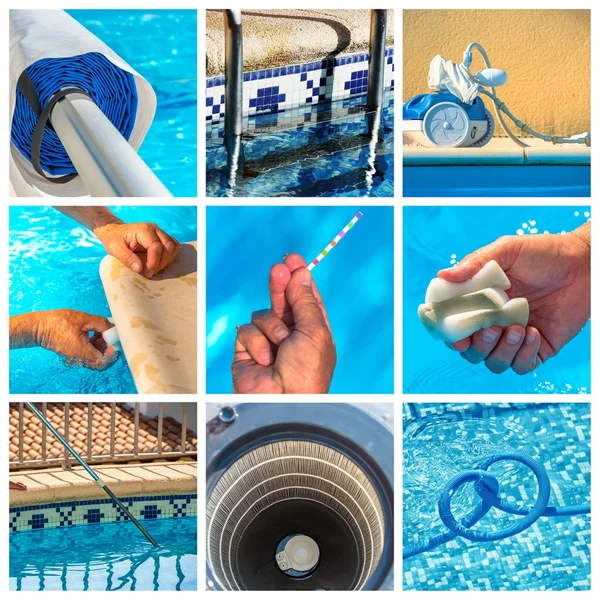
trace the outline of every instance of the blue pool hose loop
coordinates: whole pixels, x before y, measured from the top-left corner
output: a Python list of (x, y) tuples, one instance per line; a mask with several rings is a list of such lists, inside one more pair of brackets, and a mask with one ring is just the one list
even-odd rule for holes
[(66, 439), (56, 430), (42, 413), (35, 406), (32, 402), (25, 402), (28, 407), (42, 422), (57, 439), (72, 455), (75, 459), (98, 485), (115, 503), (123, 512), (136, 526), (154, 547), (159, 547), (159, 545), (154, 539), (109, 488), (95, 472), (72, 447)]
[[(438, 513), (448, 531), (422, 542), (411, 545), (404, 549), (403, 555), (404, 559), (429, 551), (459, 536), (475, 542), (489, 542), (502, 540), (522, 532), (533, 524), (541, 517), (554, 517), (587, 514), (591, 513), (591, 506), (587, 504), (559, 507), (548, 506), (551, 486), (547, 472), (540, 462), (520, 452), (506, 452), (488, 456), (477, 464), (474, 469), (461, 472), (450, 479), (443, 488), (438, 503)], [(532, 508), (518, 506), (498, 497), (499, 481), (486, 470), (494, 463), (507, 460), (519, 462), (532, 469), (538, 483), (538, 495)], [(481, 503), (458, 522), (451, 513), (451, 502), (452, 494), (467, 482), (474, 482), (474, 488), (481, 499)], [(487, 514), (492, 507), (507, 513), (525, 517), (510, 526), (498, 531), (488, 532), (470, 529)]]

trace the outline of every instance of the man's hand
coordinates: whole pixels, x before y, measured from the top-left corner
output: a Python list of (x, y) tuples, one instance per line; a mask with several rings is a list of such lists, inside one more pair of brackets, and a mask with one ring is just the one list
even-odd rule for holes
[(179, 243), (153, 223), (133, 223), (113, 222), (96, 227), (93, 231), (103, 245), (108, 254), (114, 257), (135, 272), (150, 278), (170, 265), (175, 259), (179, 250)]
[(336, 362), (335, 346), (324, 305), (303, 258), (296, 254), (288, 254), (284, 259), (284, 264), (280, 263), (270, 268), (269, 287), (272, 308), (252, 313), (252, 323), (239, 327), (236, 340), (232, 368), (234, 392), (239, 393), (328, 393)]
[(524, 297), (529, 301), (530, 315), (527, 327), (512, 325), (504, 329), (496, 326), (478, 331), (469, 337), (449, 345), (468, 361), (474, 364), (483, 362), (492, 373), (501, 373), (511, 368), (518, 374), (527, 374), (558, 353), (567, 342), (580, 332), (590, 317), (590, 222), (568, 234), (556, 235), (543, 234), (539, 235), (505, 236), (467, 256), (457, 266), (439, 271), (438, 276), (450, 282), (459, 283), (471, 278), (490, 260), (496, 260), (511, 282), (511, 287), (507, 292), (510, 298)]
[(134, 223), (126, 224), (109, 209), (103, 206), (56, 206), (56, 210), (73, 219), (94, 233), (101, 242), (108, 254), (114, 257), (135, 272), (150, 278), (170, 265), (176, 258), (179, 248), (177, 240), (163, 231), (155, 223)]
[[(41, 346), (66, 358), (68, 363), (96, 370), (103, 370), (111, 366), (118, 359), (118, 354), (112, 346), (107, 346), (101, 334), (113, 326), (108, 320), (102, 317), (68, 309), (34, 312), (10, 317), (10, 349)], [(93, 336), (88, 335), (93, 332)]]

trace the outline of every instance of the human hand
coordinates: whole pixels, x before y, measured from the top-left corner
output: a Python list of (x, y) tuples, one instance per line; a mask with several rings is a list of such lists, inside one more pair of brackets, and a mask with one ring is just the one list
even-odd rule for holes
[(235, 344), (234, 357), (232, 369), (234, 393), (328, 393), (336, 362), (336, 350), (324, 305), (304, 259), (297, 254), (289, 254), (284, 257), (284, 263), (275, 264), (271, 269), (269, 279), (269, 289), (272, 308), (254, 312), (250, 323), (239, 327)]
[(179, 250), (179, 243), (153, 223), (124, 223), (117, 218), (114, 222), (106, 223), (94, 228), (94, 232), (103, 245), (108, 254), (114, 257), (135, 272), (150, 278), (170, 265), (175, 259)]
[[(85, 367), (96, 370), (103, 370), (111, 366), (118, 359), (118, 354), (112, 346), (107, 346), (101, 334), (113, 326), (106, 318), (68, 309), (41, 311), (10, 317), (10, 348), (19, 348), (41, 346), (66, 358), (69, 364)], [(93, 337), (89, 336), (89, 332), (94, 332)]]
[(519, 375), (527, 374), (558, 353), (564, 345), (579, 333), (590, 317), (590, 222), (569, 233), (553, 235), (546, 234), (505, 236), (467, 256), (457, 265), (439, 272), (437, 276), (455, 284), (471, 278), (490, 260), (496, 260), (512, 283), (507, 293), (510, 298), (525, 297), (529, 302), (530, 314), (527, 327), (512, 325), (504, 329), (496, 326), (477, 331), (469, 337), (448, 345), (459, 352), (469, 362), (475, 364), (483, 362), (492, 373), (501, 373), (511, 368)]

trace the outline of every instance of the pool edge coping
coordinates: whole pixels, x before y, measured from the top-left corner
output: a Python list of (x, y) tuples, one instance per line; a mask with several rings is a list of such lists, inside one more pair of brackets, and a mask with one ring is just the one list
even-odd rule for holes
[[(98, 465), (93, 468), (118, 497), (129, 496), (164, 495), (182, 493), (197, 493), (197, 460), (181, 462), (166, 462), (144, 464), (140, 462), (123, 464)], [(82, 467), (77, 466), (69, 470), (61, 468), (23, 470), (10, 472), (9, 481), (25, 483), (28, 487), (27, 491), (9, 490), (9, 508), (76, 500), (93, 500), (106, 499), (106, 495), (84, 471)]]

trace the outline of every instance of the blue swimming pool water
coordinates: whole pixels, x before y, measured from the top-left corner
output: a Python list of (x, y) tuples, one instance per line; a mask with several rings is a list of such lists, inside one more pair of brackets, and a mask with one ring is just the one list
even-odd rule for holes
[[(207, 127), (207, 196), (273, 197), (278, 196), (323, 197), (335, 196), (358, 197), (392, 197), (394, 190), (394, 103), (391, 95), (387, 99), (387, 106), (382, 112), (382, 125), (377, 141), (369, 145), (367, 118), (364, 113), (337, 120), (316, 123), (314, 115), (324, 110), (336, 112), (364, 104), (366, 96), (315, 107), (312, 122), (310, 112), (306, 115), (310, 124), (303, 124), (271, 133), (262, 133), (244, 142), (244, 152), (247, 164), (261, 170), (257, 177), (239, 177), (235, 187), (228, 185), (227, 166), (227, 153), (222, 143), (222, 126)], [(290, 117), (285, 113), (253, 117), (256, 127), (278, 126)]]
[(494, 197), (590, 197), (591, 171), (589, 166), (543, 165), (539, 166), (403, 166), (403, 194), (408, 197), (477, 197), (481, 196)]
[(152, 125), (139, 152), (141, 156), (175, 197), (195, 197), (197, 193), (197, 15), (196, 10), (68, 10), (69, 14), (98, 37), (149, 81), (157, 96), (157, 111)]
[[(33, 311), (67, 308), (104, 316), (110, 313), (99, 275), (99, 263), (106, 254), (101, 244), (91, 233), (51, 207), (11, 207), (9, 214), (9, 314), (13, 315)], [(101, 372), (66, 366), (60, 357), (41, 348), (14, 350), (10, 351), (9, 368), (10, 393), (136, 393), (130, 371), (123, 356), (108, 370)], [(125, 222), (153, 221), (181, 242), (197, 240), (197, 212), (195, 207), (110, 207)]]
[(439, 269), (451, 266), (451, 261), (456, 260), (504, 235), (517, 234), (520, 230), (524, 235), (541, 234), (546, 230), (553, 234), (571, 230), (585, 223), (589, 216), (590, 207), (546, 207), (542, 206), (486, 207), (422, 207), (410, 206), (403, 209), (403, 387), (405, 393), (590, 393), (590, 323), (554, 357), (530, 374), (521, 377), (510, 371), (497, 376), (481, 365), (472, 365), (428, 334), (417, 316), (417, 306), (423, 302), (426, 288)]
[(152, 591), (197, 590), (197, 517), (192, 517), (145, 520), (143, 525), (159, 544), (160, 548), (154, 548), (130, 522), (118, 522), (22, 532), (10, 534), (9, 558), (10, 562), (9, 589), (18, 591), (35, 590), (89, 591), (122, 590)]
[[(403, 549), (447, 531), (437, 512), (437, 503), (444, 484), (453, 476), (491, 454), (520, 451), (542, 463), (548, 474), (551, 485), (550, 505), (561, 507), (590, 503), (590, 451), (591, 429), (590, 403), (532, 404), (419, 404), (404, 404), (403, 435)], [(403, 560), (403, 589), (411, 590), (590, 590), (590, 514), (576, 516), (542, 517), (522, 533), (498, 542), (472, 542), (459, 537), (445, 545)], [(537, 483), (530, 470), (518, 463), (503, 461), (487, 469), (499, 480), (502, 498), (528, 507), (532, 506), (537, 496)], [(456, 518), (460, 518), (478, 505), (479, 497), (468, 482), (452, 496), (452, 509)], [(521, 518), (493, 509), (473, 528), (489, 532), (505, 528)]]
[[(207, 313), (206, 320), (207, 342), (207, 393), (230, 393), (232, 389), (230, 367), (236, 333), (235, 326), (250, 322), (251, 312), (270, 306), (267, 284), (270, 267), (281, 260), (285, 253), (298, 252), (311, 262), (358, 211), (359, 207), (207, 207)], [(361, 207), (364, 216), (347, 235), (312, 272), (323, 298), (336, 342), (338, 360), (330, 391), (334, 393), (393, 393), (393, 211), (391, 207)]]

